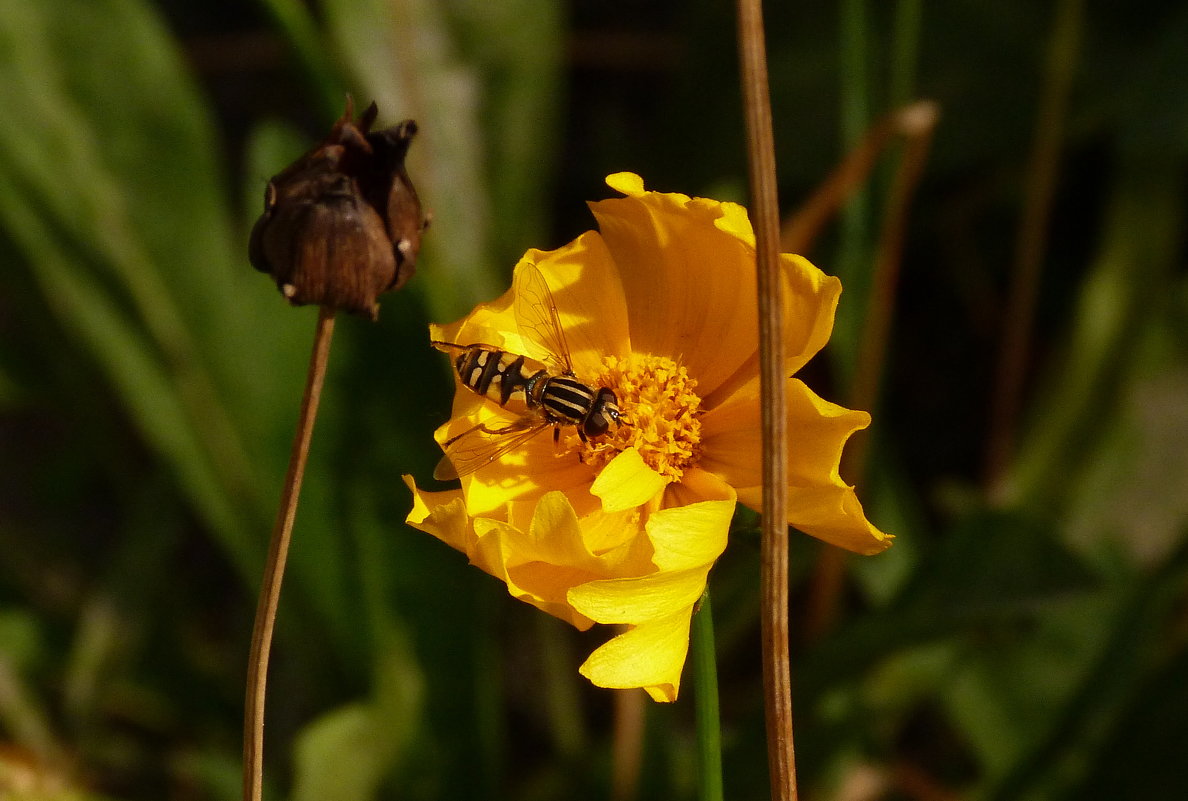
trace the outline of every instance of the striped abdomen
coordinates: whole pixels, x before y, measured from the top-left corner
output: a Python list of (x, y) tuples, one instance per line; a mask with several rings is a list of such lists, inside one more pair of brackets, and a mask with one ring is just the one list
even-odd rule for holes
[(455, 368), (462, 383), (471, 390), (486, 397), (502, 406), (507, 404), (517, 390), (525, 392), (526, 400), (531, 406), (530, 385), (537, 383), (546, 374), (543, 369), (525, 376), (523, 370), (525, 357), (480, 345), (472, 345), (464, 348), (455, 359)]

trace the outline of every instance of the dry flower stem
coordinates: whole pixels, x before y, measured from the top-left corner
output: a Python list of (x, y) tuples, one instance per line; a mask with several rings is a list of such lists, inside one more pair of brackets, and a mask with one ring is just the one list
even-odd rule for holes
[[(877, 246), (870, 297), (849, 402), (852, 408), (875, 410), (882, 383), (911, 201), (923, 172), (939, 112), (935, 103), (923, 101), (906, 108), (896, 116), (899, 129), (906, 135), (906, 143), (888, 196), (883, 224)], [(847, 554), (839, 548), (825, 548), (815, 568), (805, 619), (805, 637), (811, 642), (831, 629), (837, 615), (843, 588), (844, 566)], [(843, 455), (841, 472), (846, 481), (859, 482), (866, 471), (870, 441), (868, 431), (856, 432)]]
[(1042, 260), (1046, 250), (1048, 227), (1069, 98), (1077, 61), (1081, 28), (1083, 0), (1062, 0), (1056, 10), (1056, 19), (1049, 46), (1045, 85), (1033, 137), (1021, 224), (1017, 236), (1010, 294), (1003, 319), (1005, 326), (994, 388), (984, 477), (987, 491), (992, 496), (1000, 493), (1003, 474), (1013, 453), (1023, 380), (1026, 373)]
[(773, 801), (789, 801), (798, 797), (795, 768), (788, 626), (787, 432), (782, 317), (779, 272), (779, 219), (774, 148), (761, 1), (738, 0), (737, 7), (741, 81), (747, 134), (752, 223), (755, 231), (758, 292), (763, 480), (761, 568), (763, 665), (770, 782)]
[(258, 602), (249, 659), (244, 719), (243, 801), (262, 801), (264, 716), (267, 674), (271, 644), (284, 570), (315, 419), (324, 381), (334, 326), (334, 309), (322, 307), (319, 313), (304, 393), (290, 456), (290, 461), (272, 534)]

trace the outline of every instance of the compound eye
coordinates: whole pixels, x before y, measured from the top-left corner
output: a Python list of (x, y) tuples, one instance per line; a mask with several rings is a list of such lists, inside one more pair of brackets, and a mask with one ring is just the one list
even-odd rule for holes
[(617, 397), (611, 389), (607, 388), (602, 388), (599, 393), (598, 400), (598, 409), (602, 412), (603, 416), (608, 418), (616, 424), (620, 424), (620, 412), (617, 402)]
[(604, 435), (609, 430), (609, 423), (604, 412), (599, 409), (587, 417), (583, 424), (583, 433), (588, 437), (592, 438)]
[(607, 433), (611, 422), (619, 423), (619, 411), (617, 405), (617, 399), (613, 391), (604, 387), (599, 390), (589, 415), (583, 423), (583, 433), (588, 437), (598, 437)]

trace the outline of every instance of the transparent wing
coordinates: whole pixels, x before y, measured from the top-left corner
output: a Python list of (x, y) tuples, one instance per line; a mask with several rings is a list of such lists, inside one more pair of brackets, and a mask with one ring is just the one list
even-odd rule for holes
[(543, 274), (535, 265), (525, 264), (516, 271), (514, 312), (516, 321), (526, 345), (532, 342), (548, 351), (544, 353), (529, 353), (525, 355), (556, 367), (558, 372), (573, 374), (571, 357), (552, 293)]
[(445, 481), (465, 476), (491, 463), (507, 452), (521, 445), (551, 426), (549, 422), (536, 413), (524, 415), (509, 423), (493, 428), (482, 422), (443, 443), (445, 454), (434, 470), (434, 479)]

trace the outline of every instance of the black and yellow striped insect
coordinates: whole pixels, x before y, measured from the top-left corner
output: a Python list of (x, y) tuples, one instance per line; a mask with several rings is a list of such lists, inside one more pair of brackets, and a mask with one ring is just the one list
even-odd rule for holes
[(519, 266), (514, 279), (514, 316), (524, 340), (539, 343), (546, 353), (539, 360), (484, 344), (463, 345), (435, 340), (432, 346), (455, 355), (454, 368), (463, 386), (505, 408), (513, 399), (521, 398), (527, 410), (517, 419), (500, 425), (478, 424), (442, 443), (445, 455), (434, 471), (436, 480), (456, 479), (478, 470), (552, 426), (555, 444), (563, 427), (574, 425), (582, 442), (605, 435), (612, 424), (621, 422), (616, 394), (608, 387), (592, 387), (575, 378), (570, 355), (553, 296), (543, 275), (532, 263)]

